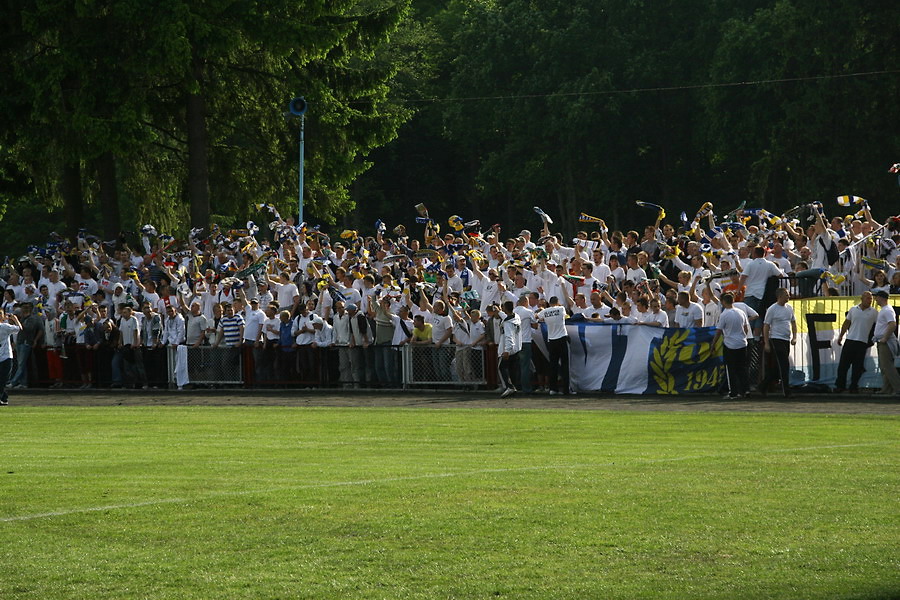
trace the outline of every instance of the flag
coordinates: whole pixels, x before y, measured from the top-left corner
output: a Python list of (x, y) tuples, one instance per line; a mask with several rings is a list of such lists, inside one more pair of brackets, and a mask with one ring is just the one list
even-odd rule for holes
[(553, 224), (553, 220), (537, 206), (534, 206), (533, 209), (535, 213), (537, 213), (542, 220), (545, 224), (549, 225)]
[(837, 199), (838, 205), (846, 207), (851, 205), (849, 204), (866, 204), (866, 199), (856, 196), (848, 195), (838, 196)]
[(889, 266), (886, 260), (878, 258), (864, 256), (860, 258), (861, 263), (867, 267), (877, 269), (885, 270)]

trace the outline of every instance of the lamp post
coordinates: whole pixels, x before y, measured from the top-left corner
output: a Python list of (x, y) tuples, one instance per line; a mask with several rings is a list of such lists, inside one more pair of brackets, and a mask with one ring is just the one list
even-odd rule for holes
[(304, 97), (299, 96), (292, 99), (289, 105), (289, 110), (290, 114), (300, 117), (299, 157), (299, 181), (298, 204), (298, 218), (297, 225), (303, 224), (303, 202), (304, 180), (304, 138), (305, 116), (308, 106), (307, 102)]

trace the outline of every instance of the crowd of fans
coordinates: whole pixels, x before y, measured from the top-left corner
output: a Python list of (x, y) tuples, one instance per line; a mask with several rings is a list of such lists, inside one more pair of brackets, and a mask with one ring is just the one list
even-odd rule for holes
[[(753, 319), (776, 301), (775, 288), (787, 287), (793, 296), (857, 295), (864, 291), (900, 293), (900, 219), (877, 223), (864, 200), (850, 196), (844, 203), (856, 204), (857, 214), (827, 220), (820, 204), (804, 205), (779, 217), (764, 210), (739, 209), (717, 219), (707, 202), (691, 222), (667, 223), (663, 209), (643, 231), (609, 231), (604, 221), (581, 213), (583, 229), (570, 239), (552, 231), (552, 219), (536, 208), (541, 230), (508, 233), (454, 216), (439, 223), (419, 204), (415, 225), (388, 228), (379, 220), (370, 232), (345, 230), (336, 236), (280, 216), (270, 204), (256, 207), (268, 218), (268, 231), (261, 232), (251, 221), (244, 230), (193, 230), (186, 240), (175, 240), (146, 225), (140, 232), (140, 245), (129, 244), (125, 236), (111, 243), (83, 233), (73, 242), (58, 236), (3, 266), (0, 314), (0, 381), (15, 389), (28, 386), (36, 372), (33, 348), (46, 350), (46, 376), (54, 388), (72, 384), (63, 378), (62, 363), (74, 360), (82, 386), (145, 387), (165, 383), (163, 348), (179, 346), (223, 348), (252, 359), (251, 379), (267, 385), (303, 381), (351, 387), (396, 387), (400, 377), (398, 348), (407, 345), (430, 347), (435, 376), (463, 383), (475, 377), (476, 362), (483, 361), (485, 378), (504, 392), (569, 393), (564, 320), (572, 317), (658, 327), (718, 326), (723, 292)], [(532, 351), (532, 335), (542, 321), (547, 324), (547, 354)]]

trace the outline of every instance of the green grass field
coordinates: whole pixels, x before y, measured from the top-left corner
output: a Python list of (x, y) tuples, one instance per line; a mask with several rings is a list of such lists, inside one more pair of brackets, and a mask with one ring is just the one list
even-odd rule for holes
[(672, 598), (900, 598), (900, 471), (898, 467), (898, 419), (892, 417), (713, 413), (208, 407), (11, 408), (0, 413), (3, 470), (0, 488), (0, 598)]

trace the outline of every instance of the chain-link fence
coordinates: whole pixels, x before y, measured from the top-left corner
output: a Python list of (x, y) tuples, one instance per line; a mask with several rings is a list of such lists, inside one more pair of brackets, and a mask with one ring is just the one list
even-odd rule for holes
[(403, 347), (403, 381), (405, 385), (462, 386), (477, 387), (486, 383), (485, 372), (484, 349), (479, 347), (447, 345), (440, 346), (428, 345), (411, 345)]
[[(243, 370), (242, 347), (218, 347), (187, 348), (187, 370), (188, 378), (191, 384), (208, 385), (239, 385), (244, 383)], [(176, 384), (175, 371), (177, 364), (177, 353), (175, 348), (168, 348), (169, 384)]]

